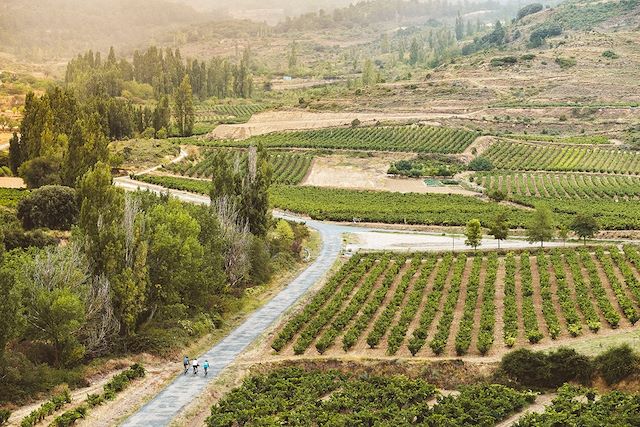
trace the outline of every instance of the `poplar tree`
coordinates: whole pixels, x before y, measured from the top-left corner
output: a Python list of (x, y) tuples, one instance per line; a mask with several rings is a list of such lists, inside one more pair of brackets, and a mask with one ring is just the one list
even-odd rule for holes
[(195, 119), (192, 89), (190, 79), (188, 75), (185, 75), (180, 85), (175, 92), (174, 99), (174, 115), (177, 123), (178, 131), (181, 136), (192, 136)]

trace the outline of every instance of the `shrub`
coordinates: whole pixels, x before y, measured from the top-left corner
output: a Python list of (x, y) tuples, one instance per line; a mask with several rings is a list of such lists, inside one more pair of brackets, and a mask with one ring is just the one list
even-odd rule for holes
[(44, 186), (32, 192), (18, 203), (17, 215), (25, 229), (30, 230), (36, 228), (45, 228), (65, 230), (69, 230), (74, 223), (78, 214), (78, 208), (76, 200), (76, 191), (72, 188), (53, 185)]
[(155, 131), (153, 127), (148, 127), (142, 132), (141, 137), (145, 139), (153, 139), (155, 136)]
[(19, 175), (23, 178), (28, 188), (37, 188), (46, 185), (54, 185), (61, 184), (60, 169), (60, 163), (52, 159), (45, 157), (37, 157), (22, 164), (18, 171)]
[(53, 237), (48, 235), (41, 230), (37, 230), (25, 232), (18, 230), (8, 230), (4, 232), (4, 243), (7, 250), (10, 250), (20, 248), (27, 248), (32, 247), (43, 248), (47, 246), (58, 244), (59, 240)]
[(543, 8), (542, 4), (538, 3), (534, 3), (525, 6), (518, 11), (517, 15), (516, 20), (520, 20), (525, 17), (532, 14), (537, 13), (543, 10)]
[(469, 169), (475, 171), (489, 171), (493, 169), (493, 165), (490, 160), (484, 157), (475, 157), (469, 164)]
[(611, 385), (619, 382), (630, 375), (636, 370), (636, 366), (638, 362), (638, 358), (631, 348), (626, 344), (617, 347), (611, 348), (597, 357), (595, 361), (598, 370), (607, 384)]
[(576, 381), (584, 384), (589, 383), (595, 370), (591, 359), (578, 353), (574, 349), (562, 348), (548, 354), (541, 352), (536, 352), (526, 349), (519, 349), (503, 357), (500, 367), (502, 372), (510, 379), (524, 386), (543, 388), (555, 388), (567, 382)]
[(0, 425), (3, 425), (7, 423), (11, 415), (11, 411), (7, 409), (0, 409)]
[(615, 53), (616, 52), (609, 50), (607, 50), (602, 53), (602, 57), (610, 59), (618, 59), (619, 57), (619, 55)]
[(355, 118), (351, 123), (351, 127), (355, 127), (353, 128), (360, 126), (361, 122), (359, 119)]
[(557, 24), (547, 24), (539, 27), (533, 31), (530, 35), (530, 41), (529, 45), (532, 47), (537, 47), (541, 46), (548, 37), (557, 36), (562, 34), (562, 27)]
[(536, 56), (537, 55), (529, 53), (531, 54), (526, 54), (521, 56), (520, 59), (523, 61), (530, 61), (536, 58)]
[(498, 189), (490, 191), (489, 191), (487, 195), (491, 200), (498, 202), (500, 202), (506, 199), (507, 195), (502, 191)]
[(561, 67), (563, 69), (567, 69), (572, 67), (576, 65), (577, 61), (572, 58), (568, 58), (558, 57), (555, 59), (555, 63)]
[(491, 59), (490, 64), (490, 65), (495, 67), (512, 65), (517, 63), (519, 59), (513, 56), (507, 56), (505, 57), (498, 57)]
[(168, 137), (168, 133), (166, 129), (166, 128), (163, 127), (156, 132), (156, 138), (159, 139), (165, 139)]

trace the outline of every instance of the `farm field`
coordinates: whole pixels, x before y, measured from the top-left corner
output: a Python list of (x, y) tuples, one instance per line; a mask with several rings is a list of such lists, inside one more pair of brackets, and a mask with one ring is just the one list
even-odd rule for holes
[(454, 393), (444, 394), (433, 385), (421, 379), (413, 379), (402, 376), (366, 376), (358, 377), (334, 371), (303, 370), (296, 368), (282, 368), (269, 373), (246, 378), (242, 386), (232, 391), (213, 407), (206, 424), (211, 427), (233, 425), (238, 422), (248, 425), (290, 425), (293, 419), (304, 425), (412, 425), (418, 422), (422, 425), (440, 425), (473, 426), (481, 419), (484, 425), (493, 425), (534, 402), (537, 395), (527, 391), (517, 391), (506, 386), (494, 384), (486, 385), (482, 384), (465, 387)]
[[(271, 151), (269, 156), (273, 174), (272, 178), (274, 183), (294, 185), (300, 183), (307, 174), (313, 160), (313, 155), (306, 153), (298, 153), (279, 151)], [(163, 168), (169, 172), (193, 178), (211, 178), (213, 169), (213, 161), (216, 150), (210, 149), (205, 150), (200, 159), (194, 160), (188, 159), (182, 162), (169, 164)], [(247, 163), (247, 155), (245, 150), (224, 150), (225, 155), (230, 164), (234, 164), (237, 161), (243, 164)]]
[(229, 140), (210, 143), (228, 146), (244, 146), (262, 144), (267, 147), (283, 147), (356, 150), (442, 153), (446, 154), (463, 152), (479, 135), (479, 133), (458, 129), (412, 125), (414, 126), (384, 126), (353, 128), (334, 128), (294, 132), (276, 133), (255, 137), (242, 141), (235, 141)]
[(303, 308), (294, 315), (276, 332), (270, 347), (280, 356), (313, 355), (339, 356), (346, 354), (367, 357), (411, 357), (499, 355), (511, 348), (566, 342), (632, 327), (640, 318), (640, 253), (637, 247), (628, 245), (622, 250), (617, 248), (568, 250), (559, 248), (541, 251), (467, 253), (458, 255), (373, 253), (354, 255)]
[(619, 149), (601, 148), (595, 148), (580, 146), (552, 146), (548, 144), (538, 144), (522, 142), (499, 141), (490, 147), (483, 155), (490, 159), (496, 168), (508, 170), (541, 171), (564, 171), (610, 173), (640, 175), (640, 152)]
[(613, 200), (618, 201), (637, 200), (640, 196), (640, 177), (617, 175), (595, 174), (559, 173), (530, 173), (508, 172), (493, 172), (476, 174), (476, 182), (480, 185), (491, 191), (499, 190), (511, 198), (516, 199), (522, 197), (531, 197), (584, 200)]

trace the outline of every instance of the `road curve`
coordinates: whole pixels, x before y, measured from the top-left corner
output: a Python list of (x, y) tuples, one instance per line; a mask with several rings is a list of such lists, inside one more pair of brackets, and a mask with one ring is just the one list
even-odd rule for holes
[[(341, 226), (306, 220), (307, 225), (320, 233), (323, 244), (320, 254), (316, 260), (284, 289), (265, 305), (256, 311), (226, 337), (198, 359), (210, 361), (210, 374), (206, 378), (201, 375), (194, 377), (191, 373), (179, 376), (161, 392), (134, 414), (121, 424), (126, 427), (151, 426), (166, 426), (190, 403), (202, 393), (208, 382), (214, 380), (224, 368), (231, 364), (250, 344), (262, 334), (305, 293), (325, 275), (338, 258), (342, 247)], [(116, 178), (114, 184), (127, 190), (148, 190), (159, 193), (167, 193), (164, 188), (123, 178)], [(183, 192), (169, 191), (172, 195), (183, 201), (200, 204), (208, 204), (210, 198)], [(297, 217), (289, 219), (301, 220)]]

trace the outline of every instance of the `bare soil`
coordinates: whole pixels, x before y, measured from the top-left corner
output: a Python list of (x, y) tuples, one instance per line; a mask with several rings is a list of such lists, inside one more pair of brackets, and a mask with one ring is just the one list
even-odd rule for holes
[(410, 155), (396, 154), (386, 154), (369, 157), (356, 157), (344, 155), (334, 155), (316, 158), (309, 172), (302, 185), (309, 186), (366, 190), (374, 190), (407, 193), (421, 193), (458, 194), (470, 196), (475, 196), (478, 194), (458, 186), (451, 186), (431, 187), (426, 185), (423, 179), (398, 177), (388, 175), (387, 172), (392, 162), (410, 158)]
[(0, 177), (0, 188), (6, 188), (17, 189), (26, 188), (26, 186), (22, 178), (16, 177)]

